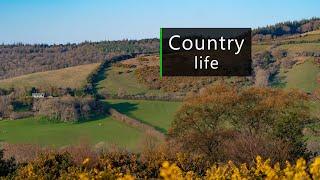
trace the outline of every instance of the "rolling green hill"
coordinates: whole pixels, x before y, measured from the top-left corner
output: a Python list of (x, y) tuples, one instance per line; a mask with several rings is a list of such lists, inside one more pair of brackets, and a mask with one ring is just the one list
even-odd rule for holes
[(276, 57), (276, 61), (281, 64), (284, 60), (292, 60), (296, 61), (292, 68), (285, 68), (281, 65), (276, 78), (277, 82), (270, 82), (274, 86), (284, 88), (294, 88), (302, 90), (310, 93), (320, 86), (319, 82), (317, 82), (317, 78), (320, 74), (320, 66), (313, 61), (317, 58), (312, 56), (312, 53), (320, 53), (320, 30), (315, 30), (317, 31), (313, 31), (299, 35), (295, 35), (277, 38), (272, 40), (266, 40), (259, 42), (253, 42), (253, 54), (258, 52), (269, 51), (273, 53), (277, 52), (282, 51), (286, 52), (286, 56), (282, 58)]
[(13, 87), (37, 87), (42, 86), (40, 87), (52, 86), (66, 88), (68, 87), (73, 88), (80, 88), (87, 83), (86, 82), (88, 75), (98, 67), (100, 63), (93, 63), (95, 64), (90, 64), (77, 66), (63, 69), (34, 73), (17, 77), (7, 79), (3, 80), (0, 80), (0, 87), (7, 89)]
[(129, 95), (144, 94), (148, 93), (149, 94), (157, 94), (162, 93), (158, 90), (151, 90), (143, 84), (139, 83), (134, 74), (134, 70), (126, 68), (120, 67), (110, 67), (106, 70), (105, 75), (106, 78), (104, 80), (100, 81), (97, 87), (100, 93), (105, 92), (112, 95), (123, 94)]

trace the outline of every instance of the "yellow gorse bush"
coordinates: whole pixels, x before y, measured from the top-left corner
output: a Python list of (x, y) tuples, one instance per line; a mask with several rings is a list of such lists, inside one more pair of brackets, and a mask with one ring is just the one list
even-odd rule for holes
[(168, 180), (196, 179), (206, 179), (210, 180), (221, 179), (235, 179), (233, 180), (258, 179), (275, 180), (279, 179), (281, 180), (290, 179), (297, 180), (320, 179), (320, 157), (315, 158), (313, 162), (308, 166), (307, 165), (305, 160), (301, 158), (297, 160), (293, 166), (288, 161), (285, 168), (281, 169), (279, 163), (276, 163), (273, 167), (270, 162), (270, 159), (264, 160), (259, 156), (256, 159), (255, 165), (249, 168), (245, 163), (237, 167), (231, 160), (226, 164), (214, 165), (206, 171), (206, 175), (203, 177), (198, 177), (195, 173), (191, 172), (184, 172), (175, 164), (171, 164), (167, 161), (162, 164), (160, 171), (160, 175), (163, 179)]
[[(203, 176), (198, 175), (196, 172), (190, 171), (185, 172), (176, 164), (167, 161), (163, 162), (159, 170), (159, 178), (166, 180), (195, 180), (199, 179), (212, 180), (220, 179), (243, 180), (250, 179), (283, 180), (287, 179), (294, 180), (306, 180), (313, 179), (317, 180), (320, 179), (320, 156), (312, 160), (309, 165), (303, 158), (298, 159), (293, 165), (288, 162), (287, 161), (285, 166), (281, 168), (279, 162), (272, 165), (270, 159), (265, 160), (259, 156), (257, 156), (254, 165), (250, 166), (245, 164), (237, 165), (230, 161), (228, 163), (220, 164), (216, 164), (207, 170)], [(130, 174), (130, 172), (122, 173), (116, 167), (104, 166), (100, 169), (94, 168), (90, 168), (88, 164), (91, 160), (87, 158), (83, 161), (82, 166), (70, 166), (67, 171), (60, 174), (59, 179), (78, 179), (82, 180), (101, 179), (135, 180), (134, 174)], [(42, 179), (42, 176), (33, 166), (31, 162), (19, 169), (14, 179)], [(153, 177), (144, 177), (148, 179)]]
[(310, 173), (312, 174), (312, 178), (315, 179), (320, 179), (320, 157), (316, 158), (314, 162), (310, 165)]

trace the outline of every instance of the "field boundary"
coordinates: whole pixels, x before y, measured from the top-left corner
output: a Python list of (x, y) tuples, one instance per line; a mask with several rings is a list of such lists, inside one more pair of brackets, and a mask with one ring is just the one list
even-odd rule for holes
[(140, 100), (157, 101), (175, 102), (181, 102), (183, 101), (185, 97), (179, 96), (180, 97), (170, 96), (154, 96), (138, 95), (123, 95), (121, 96), (113, 94), (103, 94), (102, 96), (107, 99), (111, 99), (128, 100)]
[(154, 127), (147, 124), (143, 123), (140, 121), (136, 119), (129, 117), (128, 116), (123, 114), (119, 112), (113, 108), (109, 108), (109, 110), (108, 111), (113, 118), (128, 125), (139, 129), (150, 135), (155, 137), (159, 139), (160, 140), (164, 140), (166, 136), (161, 132), (159, 131), (155, 128)]

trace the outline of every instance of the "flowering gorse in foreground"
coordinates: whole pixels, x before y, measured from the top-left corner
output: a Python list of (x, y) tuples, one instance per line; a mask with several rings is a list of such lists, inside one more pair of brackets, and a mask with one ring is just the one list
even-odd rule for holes
[[(8, 178), (17, 179), (79, 179), (83, 180), (100, 179), (114, 179), (125, 180), (158, 178), (168, 180), (179, 180), (206, 179), (210, 180), (219, 179), (233, 179), (237, 180), (254, 179), (280, 180), (288, 179), (299, 180), (320, 179), (320, 157), (315, 158), (308, 164), (304, 159), (300, 158), (293, 165), (288, 162), (282, 168), (279, 163), (271, 164), (270, 159), (264, 160), (259, 156), (255, 159), (254, 165), (250, 166), (245, 164), (237, 165), (230, 161), (224, 164), (216, 164), (207, 169), (203, 175), (199, 175), (197, 172), (191, 171), (184, 172), (176, 163), (171, 163), (167, 161), (163, 162), (155, 177), (144, 176), (136, 177), (138, 171), (133, 172), (128, 169), (124, 169), (120, 170), (120, 167), (112, 166), (107, 158), (103, 163), (100, 162), (94, 166), (95, 162), (91, 162), (90, 158), (85, 158), (81, 165), (68, 164), (68, 159), (64, 156), (48, 156), (35, 162), (31, 162), (26, 165), (19, 168), (16, 173)], [(140, 171), (147, 171), (146, 167), (139, 170)], [(50, 164), (51, 164), (49, 168), (44, 166)], [(126, 165), (130, 166), (130, 163)]]
[(175, 164), (170, 164), (167, 161), (163, 163), (160, 172), (160, 176), (164, 179), (169, 180), (192, 179), (265, 179), (269, 180), (284, 179), (292, 179), (296, 180), (311, 179), (320, 179), (320, 157), (315, 158), (315, 159), (308, 167), (305, 160), (301, 158), (297, 160), (293, 166), (287, 161), (285, 168), (281, 169), (279, 163), (272, 166), (269, 159), (264, 161), (259, 155), (256, 159), (255, 166), (249, 167), (245, 164), (237, 166), (230, 160), (227, 164), (215, 165), (208, 169), (204, 177), (199, 177), (193, 172), (184, 172)]

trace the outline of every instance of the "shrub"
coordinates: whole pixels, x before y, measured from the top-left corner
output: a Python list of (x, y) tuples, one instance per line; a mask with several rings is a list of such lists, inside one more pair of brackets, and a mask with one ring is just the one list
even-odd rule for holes
[(305, 160), (301, 158), (297, 160), (295, 164), (292, 165), (289, 163), (286, 164), (285, 168), (281, 168), (277, 162), (274, 166), (270, 163), (270, 159), (264, 160), (259, 156), (257, 156), (254, 165), (250, 166), (244, 164), (237, 166), (231, 161), (225, 164), (214, 165), (206, 171), (205, 176), (199, 177), (195, 172), (191, 171), (186, 172), (181, 170), (175, 163), (171, 164), (167, 161), (164, 162), (160, 170), (160, 176), (164, 179), (202, 179), (312, 179), (320, 179), (320, 157), (316, 158), (308, 167)]
[(149, 59), (145, 57), (141, 57), (143, 56), (137, 58), (138, 61), (143, 62), (149, 61)]
[(64, 153), (60, 154), (44, 154), (37, 158), (37, 159), (18, 169), (15, 176), (19, 179), (58, 179), (63, 173), (67, 172), (69, 168), (73, 166), (73, 163), (71, 158), (69, 154), (67, 153)]
[(224, 86), (215, 86), (212, 88), (207, 90), (200, 95), (189, 98), (177, 113), (172, 124), (172, 128), (169, 133), (170, 138), (171, 138), (182, 144), (182, 149), (190, 152), (194, 152), (200, 154), (205, 154), (212, 162), (221, 161), (224, 159), (222, 151), (222, 143), (225, 138), (229, 136), (229, 131), (223, 128), (222, 124), (226, 122), (228, 118), (228, 112), (235, 106), (239, 99), (235, 90), (230, 87)]
[(11, 90), (8, 90), (0, 88), (0, 96), (11, 94), (10, 93)]
[(27, 111), (25, 112), (12, 112), (9, 117), (9, 118), (13, 120), (25, 118), (33, 116), (33, 112), (29, 112)]
[(306, 155), (306, 145), (304, 140), (302, 131), (311, 118), (309, 107), (306, 104), (307, 98), (306, 94), (296, 91), (289, 91), (266, 88), (249, 88), (239, 93), (239, 100), (236, 107), (232, 109), (234, 114), (232, 122), (233, 126), (239, 131), (248, 133), (254, 135), (261, 135), (271, 139), (277, 139), (290, 144), (291, 149), (288, 149), (290, 154), (289, 160), (302, 156), (307, 157), (308, 153)]
[(4, 159), (4, 151), (2, 150), (0, 150), (0, 177), (4, 176), (8, 176), (11, 173), (15, 172), (15, 171), (18, 167), (14, 159), (15, 158)]
[(261, 69), (257, 69), (256, 71), (255, 82), (255, 86), (260, 87), (267, 87), (269, 83), (269, 77), (270, 75), (268, 71)]
[(159, 75), (159, 66), (144, 66), (135, 70), (135, 75), (139, 82), (144, 84), (151, 89), (160, 89), (166, 92), (173, 93), (180, 93), (185, 95), (190, 92), (198, 92), (202, 88), (206, 87), (212, 84), (220, 81), (224, 81), (225, 83), (236, 84), (240, 88), (247, 85), (252, 84), (251, 79), (244, 77), (231, 77), (233, 78), (227, 77), (164, 77), (161, 79)]
[(5, 153), (4, 154), (4, 158), (7, 159), (14, 157), (15, 161), (18, 163), (26, 163), (30, 162), (34, 160), (41, 154), (50, 152), (51, 150), (47, 149), (49, 148), (44, 148), (39, 145), (31, 144), (14, 144), (4, 143), (1, 145), (3, 148)]
[[(316, 100), (320, 101), (320, 88), (317, 88), (315, 91), (314, 89), (313, 96)], [(319, 79), (320, 81), (320, 78)]]
[(0, 96), (0, 118), (5, 118), (9, 117), (11, 113), (13, 110), (12, 101), (9, 95), (3, 95), (5, 96)]
[(256, 179), (320, 179), (320, 156), (307, 163), (303, 158), (300, 158), (293, 163), (287, 162), (285, 166), (280, 166), (279, 163), (272, 163), (269, 158), (265, 160), (258, 156), (253, 159), (252, 165), (242, 164), (238, 165), (231, 161), (227, 163), (213, 164), (205, 170), (204, 174), (199, 174), (199, 172), (191, 170), (184, 170), (180, 164), (176, 161), (164, 160), (158, 168), (154, 170), (155, 175), (149, 174), (145, 176), (140, 176), (146, 172), (148, 167), (144, 167), (143, 164), (136, 164), (135, 160), (132, 161), (132, 157), (128, 156), (114, 156), (119, 158), (116, 163), (113, 162), (113, 158), (109, 159), (102, 158), (94, 167), (87, 166), (91, 159), (87, 158), (83, 160), (82, 164), (78, 165), (74, 165), (70, 160), (68, 154), (54, 154), (52, 155), (47, 155), (20, 167), (10, 178), (13, 179), (120, 179), (164, 179), (168, 180), (175, 179)]
[[(273, 158), (284, 163), (286, 159), (292, 160), (302, 156), (307, 157), (308, 155), (302, 131), (306, 123), (311, 119), (309, 110), (305, 102), (307, 99), (306, 95), (295, 91), (274, 90), (267, 88), (252, 88), (241, 90), (236, 90), (236, 88), (224, 85), (218, 85), (207, 89), (200, 94), (188, 99), (177, 113), (171, 129), (169, 133), (170, 138), (181, 144), (181, 150), (205, 155), (212, 162), (232, 160), (239, 160), (251, 157), (252, 158), (260, 154)], [(236, 144), (246, 147), (249, 141), (239, 141), (239, 136), (245, 135), (254, 142), (253, 146), (266, 147), (261, 149), (256, 149), (253, 151), (241, 151), (242, 154), (238, 157), (227, 148), (223, 146), (227, 144)]]
[(256, 156), (260, 154), (264, 157), (271, 157), (272, 163), (278, 162), (283, 165), (286, 160), (290, 158), (290, 154), (289, 149), (291, 148), (289, 143), (283, 141), (278, 139), (274, 139), (263, 136), (255, 135), (244, 133), (234, 132), (229, 138), (224, 141), (222, 146), (224, 150), (223, 152), (227, 158), (232, 159), (235, 163), (239, 164), (244, 163), (251, 165), (253, 163), (252, 161)]
[(286, 57), (288, 53), (286, 50), (281, 49), (279, 50), (274, 50), (272, 53), (272, 54), (276, 59), (280, 59)]
[(290, 58), (286, 58), (286, 59), (281, 60), (281, 65), (286, 69), (291, 69), (297, 62), (298, 61)]
[(83, 143), (78, 145), (73, 146), (69, 146), (64, 148), (58, 149), (58, 152), (61, 153), (68, 153), (76, 165), (81, 165), (84, 159), (89, 158), (91, 161), (86, 165), (91, 167), (99, 162), (99, 152), (97, 152), (88, 144)]
[(133, 64), (126, 64), (119, 62), (113, 64), (114, 67), (127, 68), (134, 68), (137, 66)]
[(275, 62), (275, 59), (271, 53), (272, 52), (266, 51), (262, 52), (257, 54), (255, 54), (253, 64), (254, 67), (260, 67), (262, 69), (266, 69), (270, 66), (269, 65)]

